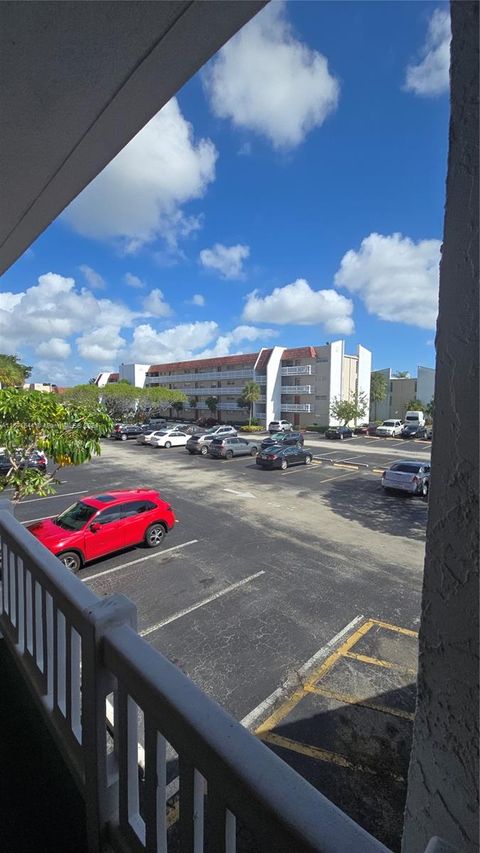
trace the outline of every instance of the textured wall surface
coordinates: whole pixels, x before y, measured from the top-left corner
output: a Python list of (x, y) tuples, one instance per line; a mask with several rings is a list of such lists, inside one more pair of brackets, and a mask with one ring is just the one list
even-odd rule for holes
[(406, 853), (420, 853), (433, 834), (469, 853), (478, 850), (478, 426), (478, 4), (471, 2), (452, 2), (451, 122), (443, 253), (440, 276), (440, 309), (437, 330), (437, 370), (435, 392), (435, 433), (432, 451), (432, 473), (420, 637), (418, 704), (409, 777), (403, 848)]

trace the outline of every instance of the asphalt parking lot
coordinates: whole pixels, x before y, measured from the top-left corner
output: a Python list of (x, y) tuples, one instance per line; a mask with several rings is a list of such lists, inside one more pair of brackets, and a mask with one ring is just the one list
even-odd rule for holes
[[(121, 487), (151, 486), (173, 505), (178, 522), (159, 550), (152, 551), (139, 547), (85, 566), (79, 576), (99, 595), (120, 591), (137, 604), (139, 631), (153, 646), (177, 664), (192, 679), (369, 830), (395, 849), (400, 832), (411, 731), (427, 505), (421, 498), (383, 494), (378, 471), (399, 458), (429, 459), (429, 443), (360, 437), (342, 443), (306, 436), (305, 445), (314, 452), (312, 465), (264, 472), (249, 457), (221, 460), (189, 455), (183, 448), (160, 449), (105, 440), (101, 457), (81, 467), (63, 470), (57, 496), (25, 500), (16, 510), (17, 519), (27, 522), (59, 513), (84, 495)], [(175, 782), (175, 762), (171, 760), (170, 781)]]

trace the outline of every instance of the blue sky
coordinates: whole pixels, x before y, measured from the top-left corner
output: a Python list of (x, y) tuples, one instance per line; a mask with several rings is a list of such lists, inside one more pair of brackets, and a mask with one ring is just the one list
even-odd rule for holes
[(320, 344), (343, 336), (351, 353), (358, 342), (372, 350), (374, 366), (415, 372), (417, 364), (433, 366), (440, 244), (442, 235), (449, 111), (448, 92), (448, 4), (417, 2), (274, 2), (207, 64), (63, 213), (3, 277), (0, 298), (1, 347), (35, 366), (33, 379), (71, 385), (128, 361), (150, 363), (258, 350), (259, 346)]

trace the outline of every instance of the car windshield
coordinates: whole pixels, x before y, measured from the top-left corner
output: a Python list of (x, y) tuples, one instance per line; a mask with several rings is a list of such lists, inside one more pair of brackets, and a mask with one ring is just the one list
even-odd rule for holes
[(64, 513), (63, 513), (57, 517), (54, 521), (56, 525), (67, 530), (79, 530), (85, 526), (97, 511), (95, 507), (89, 505), (81, 501), (80, 501), (69, 507)]
[(270, 441), (273, 440), (274, 442), (277, 441), (283, 441), (284, 439), (284, 434), (282, 433), (274, 433), (276, 434), (272, 434), (269, 439), (266, 440)]
[(422, 466), (418, 464), (414, 463), (397, 463), (392, 466), (390, 470), (403, 473), (417, 474), (420, 470)]
[(162, 436), (167, 435), (169, 431), (167, 430), (161, 430), (154, 433), (155, 436)]
[(392, 420), (387, 421), (383, 422), (383, 426), (393, 427), (395, 424), (396, 423)]

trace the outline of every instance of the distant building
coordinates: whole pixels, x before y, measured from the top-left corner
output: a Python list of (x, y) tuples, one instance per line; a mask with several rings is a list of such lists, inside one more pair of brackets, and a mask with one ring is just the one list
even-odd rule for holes
[(384, 375), (387, 382), (387, 390), (385, 400), (376, 403), (372, 402), (370, 409), (370, 416), (372, 420), (383, 420), (396, 417), (403, 419), (407, 410), (409, 402), (415, 399), (426, 405), (430, 403), (434, 395), (435, 369), (426, 367), (418, 366), (416, 378), (408, 377), (393, 377), (391, 368), (373, 371), (371, 375), (378, 374)]
[(23, 388), (25, 390), (32, 390), (45, 392), (50, 393), (59, 393), (59, 388), (56, 384), (50, 383), (24, 383)]
[(196, 406), (185, 405), (182, 417), (189, 419), (210, 414), (205, 399), (214, 396), (218, 399), (217, 416), (224, 421), (243, 421), (248, 419), (248, 412), (237, 404), (246, 381), (255, 381), (261, 388), (261, 397), (254, 407), (254, 414), (263, 424), (279, 418), (289, 419), (297, 426), (306, 426), (314, 424), (327, 425), (334, 422), (330, 415), (330, 406), (334, 398), (346, 399), (355, 394), (364, 394), (369, 402), (371, 365), (371, 353), (362, 346), (358, 345), (356, 355), (345, 355), (345, 341), (336, 341), (322, 346), (307, 346), (295, 348), (274, 347), (246, 354), (152, 365), (136, 364), (121, 364), (118, 374), (99, 374), (95, 383), (103, 388), (107, 383), (125, 379), (138, 387), (162, 387), (181, 390), (190, 399), (196, 399)]

